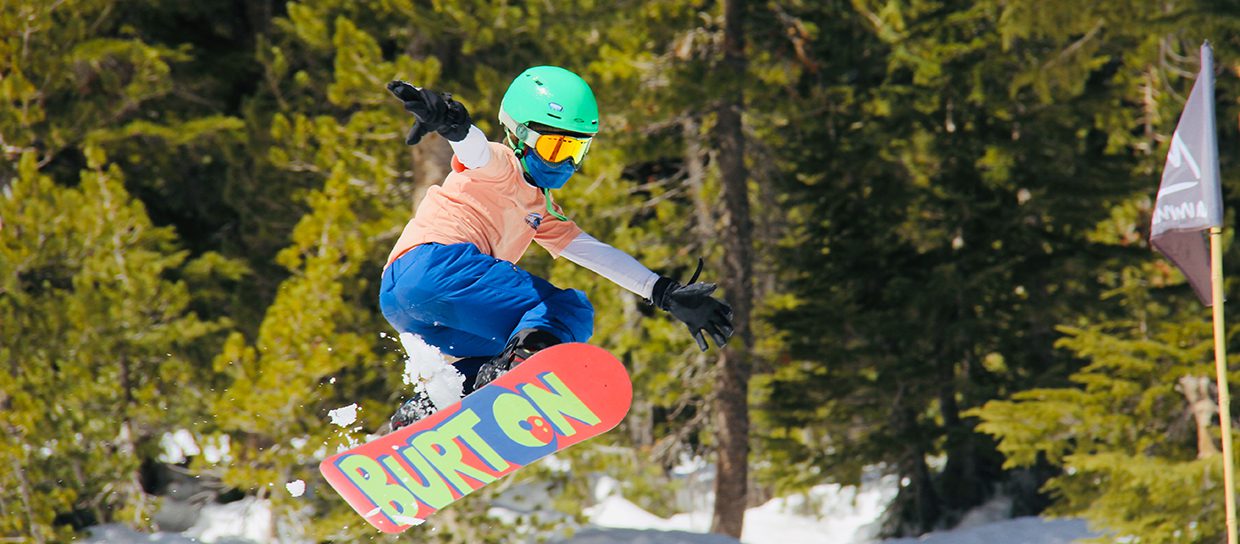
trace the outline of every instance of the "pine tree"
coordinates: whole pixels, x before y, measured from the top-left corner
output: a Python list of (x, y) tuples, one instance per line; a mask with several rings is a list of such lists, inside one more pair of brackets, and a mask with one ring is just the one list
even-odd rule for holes
[[(8, 369), (1, 388), (5, 458), (13, 461), (0, 491), (0, 535), (60, 541), (85, 524), (116, 521), (147, 528), (158, 503), (143, 490), (138, 468), (160, 454), (158, 443), (164, 433), (191, 426), (204, 412), (202, 385), (211, 381), (200, 363), (226, 320), (197, 318), (191, 282), (234, 279), (242, 272), (236, 263), (214, 253), (200, 253), (191, 259), (172, 229), (156, 226), (144, 204), (134, 198), (126, 164), (108, 151), (136, 130), (156, 127), (144, 110), (175, 92), (170, 66), (188, 59), (183, 50), (146, 42), (121, 21), (117, 1), (9, 2), (0, 7), (1, 47), (0, 150), (9, 161), (0, 161), (0, 267), (3, 358)], [(213, 118), (177, 126), (179, 134), (190, 137), (233, 128), (229, 121)]]
[[(812, 469), (853, 476), (880, 459), (906, 479), (887, 525), (890, 532), (915, 534), (954, 523), (966, 511), (986, 500), (1003, 480), (1002, 459), (989, 438), (976, 434), (968, 409), (1020, 389), (1064, 379), (1074, 360), (1052, 347), (1066, 316), (1122, 312), (1117, 300), (1099, 298), (1111, 259), (1123, 265), (1144, 256), (1139, 246), (1102, 243), (1090, 236), (1094, 226), (1149, 185), (1131, 173), (1148, 165), (1129, 134), (1139, 125), (1133, 72), (1121, 66), (1142, 43), (1140, 21), (1103, 19), (1104, 29), (1124, 25), (1124, 31), (1084, 37), (1065, 23), (1061, 34), (1021, 33), (1010, 8), (1042, 13), (1040, 4), (955, 2), (855, 2), (836, 19), (817, 18), (839, 39), (841, 65), (827, 62), (818, 76), (837, 102), (825, 106), (827, 123), (803, 125), (797, 141), (823, 168), (790, 179), (805, 223), (789, 245), (795, 297), (776, 321), (789, 335), (796, 363), (780, 369), (766, 386), (774, 454), (794, 469), (776, 476), (794, 482)], [(1063, 6), (1054, 11), (1078, 24), (1078, 14)]]
[[(913, 533), (948, 524), (1007, 482), (1001, 458), (1064, 447), (1049, 435), (1036, 444), (974, 433), (980, 405), (1038, 385), (1046, 395), (1087, 395), (1083, 405), (1127, 406), (1108, 382), (1150, 383), (1156, 405), (1123, 422), (1169, 433), (1154, 457), (1135, 458), (1124, 440), (1097, 458), (1035, 454), (1034, 471), (1066, 466), (1115, 486), (1099, 493), (1084, 476), (1056, 479), (1057, 508), (1105, 520), (1124, 516), (1130, 484), (1177, 492), (1176, 516), (1143, 520), (1186, 528), (1187, 512), (1211, 523), (1217, 493), (1187, 491), (1218, 482), (1194, 456), (1196, 437), (1177, 378), (1140, 367), (1138, 359), (1160, 354), (1168, 368), (1196, 373), (1200, 323), (1172, 298), (1188, 292), (1171, 268), (1151, 262), (1141, 231), (1164, 144), (1159, 138), (1179, 110), (1200, 32), (1212, 35), (1221, 66), (1237, 55), (1232, 8), (1203, 0), (1150, 10), (1141, 2), (787, 2), (745, 6), (746, 69), (722, 69), (726, 3), (657, 2), (307, 1), (194, 4), (77, 0), (65, 2), (9, 2), (0, 7), (0, 154), (0, 273), (0, 359), (17, 371), (0, 381), (1, 456), (23, 467), (0, 477), (0, 535), (66, 540), (69, 527), (109, 518), (143, 527), (156, 502), (141, 492), (134, 470), (157, 457), (156, 438), (175, 429), (230, 440), (229, 458), (191, 468), (275, 503), (276, 534), (345, 541), (371, 534), (342, 502), (316, 482), (316, 460), (362, 433), (330, 425), (326, 411), (357, 402), (363, 430), (377, 427), (405, 392), (398, 349), (377, 310), (375, 291), (384, 259), (425, 187), (443, 178), (449, 147), (436, 135), (412, 149), (400, 143), (410, 120), (382, 86), (396, 77), (455, 94), (492, 139), (500, 137), (495, 111), (509, 80), (528, 65), (559, 64), (582, 74), (598, 94), (604, 123), (587, 163), (556, 199), (584, 229), (666, 275), (686, 279), (699, 255), (706, 259), (705, 281), (742, 275), (724, 207), (725, 169), (746, 169), (753, 223), (752, 390), (716, 391), (716, 353), (699, 354), (681, 325), (600, 277), (534, 249), (520, 265), (563, 286), (585, 289), (598, 310), (594, 340), (626, 361), (635, 382), (635, 408), (621, 429), (569, 451), (570, 473), (534, 466), (433, 518), (418, 536), (446, 541), (498, 541), (518, 529), (486, 518), (493, 494), (533, 480), (551, 485), (560, 511), (576, 516), (594, 495), (587, 475), (601, 470), (623, 481), (625, 495), (662, 514), (674, 511), (673, 465), (721, 449), (717, 399), (754, 407), (750, 502), (828, 480), (855, 482), (864, 467), (880, 464), (909, 479), (893, 510), (892, 531)], [(1122, 370), (1101, 365), (1067, 378), (1104, 349), (1125, 352)], [(1018, 396), (995, 415), (1017, 420), (1047, 407)], [(1219, 77), (1220, 119), (1234, 118), (1234, 78)], [(1134, 308), (1171, 321), (1155, 333), (1132, 323)], [(550, 535), (536, 512), (517, 523), (532, 538)], [(721, 152), (722, 134), (744, 137), (745, 154)], [(297, 478), (311, 483), (309, 495), (291, 497), (282, 485)], [(1234, 141), (1236, 126), (1220, 122), (1224, 142)], [(53, 463), (84, 451), (76, 468)]]
[[(1129, 146), (1140, 154), (1131, 175), (1147, 185), (1118, 206), (1090, 235), (1093, 240), (1112, 248), (1100, 279), (1109, 298), (1120, 302), (1117, 312), (1079, 316), (1059, 328), (1064, 337), (1056, 344), (1085, 364), (1065, 382), (1018, 393), (1009, 400), (993, 401), (971, 412), (983, 420), (978, 429), (996, 437), (1010, 467), (1048, 465), (1058, 471), (1046, 484), (1054, 513), (1084, 517), (1110, 540), (1118, 537), (1135, 542), (1218, 542), (1224, 538), (1222, 474), (1214, 393), (1191, 385), (1213, 382), (1213, 341), (1208, 319), (1179, 274), (1165, 260), (1148, 253), (1128, 257), (1122, 248), (1144, 248), (1150, 202), (1170, 134), (1196, 71), (1194, 54), (1204, 37), (1212, 40), (1221, 59), (1235, 58), (1237, 44), (1229, 38), (1238, 20), (1236, 11), (1207, 2), (1165, 7), (1152, 13), (1142, 5), (1125, 2), (1096, 3), (1088, 14), (1102, 32), (1131, 44), (1125, 55), (1114, 57), (1118, 82), (1123, 83), (1129, 102), (1140, 106), (1099, 121), (1128, 129), (1113, 131), (1114, 144)], [(1013, 35), (1025, 38), (1063, 35), (1072, 28), (1018, 2), (1009, 7)], [(1222, 155), (1224, 194), (1234, 185), (1234, 156)], [(1237, 138), (1234, 124), (1219, 122), (1220, 149)], [(1220, 120), (1235, 117), (1235, 106), (1223, 98), (1217, 106)], [(1234, 94), (1234, 81), (1223, 79), (1218, 84), (1219, 97)], [(1160, 508), (1152, 511), (1140, 497), (1158, 497)], [(1092, 37), (1082, 56), (1099, 55)], [(1224, 269), (1234, 267), (1235, 253), (1225, 253)]]
[[(384, 340), (374, 301), (384, 248), (378, 243), (406, 220), (406, 208), (392, 184), (398, 176), (400, 119), (375, 106), (388, 104), (380, 74), (395, 70), (380, 58), (377, 42), (347, 19), (337, 17), (330, 38), (337, 64), (311, 65), (325, 78), (308, 87), (324, 103), (309, 107), (310, 94), (300, 92), (288, 111), (278, 111), (266, 118), (270, 133), (266, 154), (273, 167), (322, 181), (322, 187), (303, 196), (308, 210), (291, 233), (291, 244), (279, 253), (277, 261), (288, 270), (252, 341), (234, 333), (216, 359), (216, 368), (228, 379), (213, 408), (217, 430), (230, 436), (234, 457), (215, 466), (201, 464), (200, 468), (249, 493), (272, 500), (276, 534), (299, 531), (312, 538), (350, 539), (366, 529), (351, 510), (327, 489), (308, 497), (291, 497), (283, 488), (288, 481), (317, 481), (317, 461), (340, 446), (362, 439), (361, 429), (375, 429), (394, 404), (394, 395), (400, 374), (391, 340)], [(328, 411), (355, 403), (360, 405), (361, 421), (343, 430), (330, 424)], [(296, 32), (310, 32), (319, 15), (291, 4), (290, 16)], [(267, 69), (280, 76), (288, 75), (282, 61), (283, 49), (273, 48)], [(324, 515), (303, 519), (307, 504)], [(359, 111), (338, 119), (329, 114), (360, 107)], [(380, 143), (369, 142), (373, 134), (384, 134)], [(292, 79), (309, 77), (305, 71)]]
[[(1217, 542), (1224, 538), (1222, 466), (1213, 444), (1217, 442), (1217, 424), (1205, 429), (1210, 434), (1198, 437), (1193, 424), (1193, 407), (1187, 402), (1181, 378), (1188, 376), (1213, 377), (1213, 345), (1209, 322), (1200, 318), (1200, 309), (1181, 304), (1178, 312), (1149, 299), (1137, 282), (1155, 269), (1151, 265), (1143, 272), (1131, 271), (1124, 296), (1136, 313), (1132, 318), (1063, 328), (1065, 336), (1057, 345), (1089, 363), (1071, 377), (1071, 387), (1033, 389), (1015, 394), (1011, 400), (992, 401), (973, 412), (982, 419), (979, 430), (996, 436), (1009, 468), (1046, 463), (1063, 469), (1045, 487), (1055, 501), (1051, 513), (1084, 517), (1110, 541), (1117, 535), (1140, 543)], [(1160, 508), (1149, 508), (1148, 497), (1156, 497)]]
[(1, 448), (12, 464), (2, 472), (0, 534), (19, 538), (27, 534), (39, 542), (66, 539), (74, 528), (66, 523), (119, 521), (147, 528), (156, 505), (144, 494), (138, 473), (141, 460), (154, 455), (161, 433), (201, 410), (195, 385), (203, 378), (185, 355), (197, 340), (217, 330), (220, 324), (201, 321), (188, 310), (190, 295), (185, 284), (165, 277), (186, 265), (186, 253), (175, 248), (175, 237), (170, 229), (153, 227), (142, 206), (124, 191), (121, 171), (97, 148), (87, 148), (88, 169), (82, 172), (78, 187), (61, 187), (39, 171), (35, 152), (22, 153), (17, 175), (0, 201), (4, 227), (0, 234), (0, 318), (4, 323), (0, 353), (7, 369), (0, 381), (0, 427), (5, 431)]

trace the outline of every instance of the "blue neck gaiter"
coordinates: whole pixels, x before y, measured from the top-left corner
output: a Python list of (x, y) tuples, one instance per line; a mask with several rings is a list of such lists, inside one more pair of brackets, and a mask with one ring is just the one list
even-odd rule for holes
[(536, 186), (545, 189), (557, 189), (563, 187), (571, 176), (576, 172), (576, 168), (572, 160), (566, 160), (556, 164), (548, 163), (531, 150), (527, 149), (523, 154), (521, 161), (530, 177)]

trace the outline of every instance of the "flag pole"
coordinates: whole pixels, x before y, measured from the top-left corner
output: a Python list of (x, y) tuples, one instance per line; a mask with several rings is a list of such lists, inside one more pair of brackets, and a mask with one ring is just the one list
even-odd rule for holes
[(1230, 404), (1226, 357), (1226, 342), (1223, 307), (1223, 291), (1221, 227), (1210, 227), (1213, 326), (1220, 424), (1222, 437), (1222, 453), (1224, 464), (1224, 479), (1227, 539), (1228, 544), (1237, 544), (1237, 526), (1235, 496)]

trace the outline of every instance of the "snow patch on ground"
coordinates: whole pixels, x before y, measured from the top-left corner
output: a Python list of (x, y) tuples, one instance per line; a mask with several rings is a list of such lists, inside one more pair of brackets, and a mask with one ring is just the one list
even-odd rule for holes
[(202, 455), (207, 462), (214, 464), (228, 459), (230, 442), (228, 435), (220, 435), (212, 439), (211, 437), (199, 438), (186, 429), (179, 429), (174, 432), (166, 433), (161, 437), (160, 444), (162, 452), (158, 458), (162, 462), (175, 464), (184, 463), (190, 457)]
[(447, 357), (436, 348), (428, 344), (420, 337), (411, 333), (401, 333), (399, 339), (407, 354), (404, 372), (404, 383), (414, 386), (415, 390), (426, 392), (437, 407), (442, 409), (460, 400), (465, 378), (456, 368)]
[[(875, 539), (883, 513), (900, 489), (897, 477), (879, 474), (877, 469), (864, 475), (860, 486), (819, 485), (805, 493), (773, 499), (764, 504), (747, 510), (741, 544), (985, 544), (1065, 544), (1098, 535), (1089, 531), (1084, 521), (1074, 519), (1052, 520), (1035, 517), (1008, 519), (1012, 499), (1000, 496), (968, 513), (957, 528), (912, 538), (881, 540)], [(686, 485), (680, 502), (691, 507), (669, 518), (656, 516), (624, 498), (621, 483), (611, 478), (601, 478), (594, 487), (597, 504), (585, 512), (590, 525), (563, 542), (567, 544), (607, 544), (627, 542), (654, 544), (726, 544), (739, 542), (730, 538), (709, 534), (713, 497), (710, 492), (714, 477), (714, 467), (702, 463), (685, 463), (674, 472)]]
[(1012, 498), (1004, 495), (997, 495), (985, 503), (967, 512), (954, 529), (959, 530), (968, 529), (1010, 519), (1013, 503)]
[(202, 447), (202, 454), (205, 461), (212, 464), (217, 464), (231, 461), (230, 448), (230, 436), (226, 434), (220, 434), (205, 440)]
[[(898, 489), (894, 477), (877, 477), (859, 487), (826, 484), (815, 487), (803, 494), (773, 499), (760, 506), (747, 510), (742, 541), (748, 544), (785, 544), (827, 542), (843, 544), (869, 542), (875, 532), (874, 525)], [(596, 484), (595, 491), (598, 504), (586, 509), (585, 513), (594, 529), (643, 529), (705, 533), (709, 530), (711, 518), (711, 500), (693, 501), (699, 508), (667, 518), (659, 517), (642, 509), (619, 494), (620, 483), (604, 477)], [(591, 531), (591, 535), (598, 536), (607, 531)], [(576, 544), (579, 540), (575, 537), (570, 542)], [(709, 483), (709, 478), (703, 478), (702, 482)]]
[(1079, 539), (1096, 538), (1098, 534), (1090, 532), (1085, 521), (1077, 519), (1058, 519), (1052, 520), (1035, 517), (1023, 517), (998, 521), (976, 526), (932, 533), (916, 538), (908, 538), (884, 540), (881, 544), (991, 544), (995, 543), (1014, 544), (1069, 544)]
[(89, 536), (79, 542), (86, 544), (134, 544), (143, 543), (166, 544), (199, 544), (198, 540), (175, 533), (164, 533), (146, 534), (135, 531), (126, 526), (119, 524), (107, 524), (87, 528)]
[[(587, 525), (583, 527), (571, 518), (544, 509), (554, 498), (548, 486), (525, 484), (508, 490), (493, 502), (490, 515), (513, 522), (521, 515), (537, 514), (543, 522), (555, 524), (567, 538), (551, 541), (566, 544), (987, 544), (1067, 544), (1078, 539), (1096, 537), (1081, 519), (1052, 520), (1035, 517), (1006, 519), (1012, 501), (1001, 496), (967, 514), (959, 527), (914, 538), (874, 540), (878, 521), (900, 488), (896, 477), (881, 475), (876, 469), (863, 477), (861, 486), (819, 485), (801, 494), (776, 498), (747, 511), (741, 541), (708, 532), (711, 518), (714, 466), (693, 459), (676, 468), (679, 514), (663, 519), (623, 497), (624, 483), (606, 476), (597, 476), (593, 490), (596, 504), (585, 510)], [(142, 534), (118, 524), (90, 527), (91, 536), (81, 542), (89, 544), (178, 544), (305, 543), (304, 534), (291, 534), (305, 519), (284, 520), (279, 529), (273, 526), (270, 502), (249, 497), (238, 502), (205, 505), (196, 523), (183, 533)], [(291, 495), (298, 498), (308, 491), (306, 482), (297, 480), (283, 484)], [(530, 536), (517, 527), (514, 542)], [(570, 470), (571, 466), (559, 458), (559, 469)]]
[(687, 530), (692, 531), (696, 529), (692, 519), (665, 519), (648, 512), (620, 496), (610, 496), (598, 504), (586, 509), (585, 513), (592, 524), (601, 527), (635, 529), (678, 530)]
[(173, 464), (184, 463), (188, 457), (201, 454), (201, 450), (193, 436), (187, 429), (180, 429), (172, 433), (166, 433), (161, 438), (161, 447), (163, 451), (159, 458), (160, 461)]
[(859, 487), (828, 484), (816, 486), (806, 493), (774, 499), (746, 512), (743, 541), (756, 544), (786, 544), (790, 542), (868, 542), (877, 532), (877, 522), (898, 490), (895, 476), (886, 476), (864, 483)]
[(225, 504), (217, 504), (204, 508), (197, 523), (182, 534), (207, 543), (229, 540), (242, 539), (254, 542), (274, 542), (272, 517), (269, 501), (251, 497), (247, 497), (239, 501)]
[(141, 533), (121, 524), (110, 524), (91, 527), (87, 529), (89, 536), (79, 541), (85, 544), (179, 544), (220, 543), (239, 544), (281, 542), (289, 542), (289, 539), (281, 539), (273, 537), (273, 528), (269, 501), (248, 497), (240, 501), (226, 504), (211, 504), (204, 507), (198, 520), (191, 528), (181, 533), (158, 532), (153, 534)]
[[(663, 531), (628, 529), (604, 529), (592, 528), (577, 533), (564, 544), (737, 544), (738, 540), (722, 535), (697, 533), (681, 531)], [(829, 540), (817, 540), (807, 541), (814, 544), (830, 543)], [(797, 544), (791, 540), (784, 544)]]

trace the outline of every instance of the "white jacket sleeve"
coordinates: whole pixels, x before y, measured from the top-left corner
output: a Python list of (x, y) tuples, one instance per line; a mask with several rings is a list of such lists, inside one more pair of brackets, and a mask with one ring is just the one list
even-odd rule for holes
[(660, 276), (646, 267), (626, 253), (596, 239), (585, 233), (580, 233), (559, 255), (604, 277), (627, 290), (647, 299), (651, 296), (654, 285)]
[(466, 137), (459, 142), (449, 142), (457, 158), (464, 167), (471, 169), (480, 168), (487, 165), (491, 158), (491, 149), (484, 133), (477, 127), (471, 125)]

